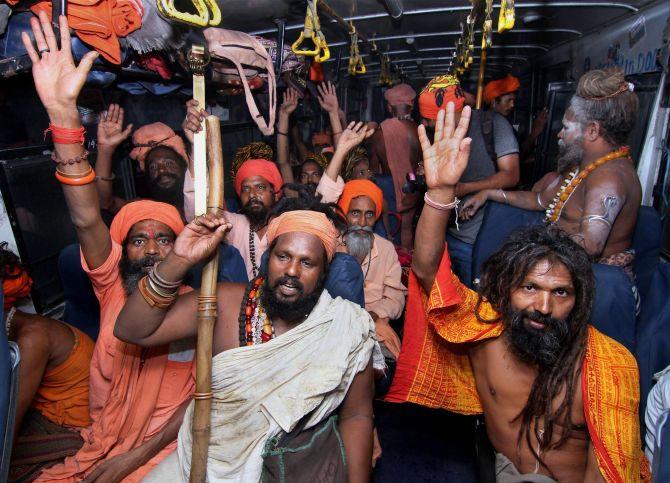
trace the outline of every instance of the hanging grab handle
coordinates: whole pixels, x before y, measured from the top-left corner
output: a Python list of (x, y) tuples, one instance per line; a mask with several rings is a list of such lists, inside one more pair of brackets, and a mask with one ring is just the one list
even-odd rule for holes
[(365, 65), (360, 54), (358, 43), (358, 35), (356, 29), (351, 22), (350, 33), (351, 39), (350, 54), (348, 72), (352, 76), (365, 74), (367, 70)]
[[(321, 29), (317, 11), (317, 0), (308, 0), (306, 14), (303, 31), (301, 32), (299, 37), (292, 45), (292, 51), (297, 55), (301, 55), (309, 57), (313, 57), (316, 62), (320, 63), (330, 59), (330, 53), (328, 45), (324, 35)], [(301, 46), (305, 39), (310, 39), (314, 45), (313, 50), (301, 49)]]

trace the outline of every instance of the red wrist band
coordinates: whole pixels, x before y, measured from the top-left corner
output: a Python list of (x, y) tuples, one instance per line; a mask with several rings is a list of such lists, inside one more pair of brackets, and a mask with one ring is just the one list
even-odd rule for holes
[(76, 144), (78, 143), (83, 145), (85, 140), (85, 128), (82, 126), (75, 129), (65, 128), (56, 126), (50, 123), (48, 128), (44, 131), (45, 139), (47, 132), (51, 132), (53, 142), (57, 144)]

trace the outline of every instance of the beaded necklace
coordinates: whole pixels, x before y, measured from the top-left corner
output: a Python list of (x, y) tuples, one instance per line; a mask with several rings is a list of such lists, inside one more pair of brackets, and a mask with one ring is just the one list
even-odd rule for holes
[(7, 313), (6, 318), (5, 325), (6, 323), (6, 332), (8, 338), (10, 335), (11, 330), (12, 326), (12, 321), (15, 315), (17, 310), (15, 307), (11, 307), (10, 311)]
[(569, 199), (576, 189), (595, 169), (612, 160), (629, 156), (629, 147), (622, 147), (622, 148), (599, 158), (585, 168), (580, 172), (578, 168), (568, 175), (561, 187), (553, 199), (545, 213), (545, 222), (552, 224), (557, 222), (561, 215), (563, 210)]
[(275, 337), (274, 327), (271, 320), (267, 315), (260, 302), (261, 288), (264, 278), (262, 277), (256, 277), (247, 287), (241, 308), (239, 318), (240, 330), (239, 328), (240, 346), (248, 346), (255, 345), (267, 342)]
[(256, 260), (255, 246), (254, 239), (255, 232), (250, 226), (249, 235), (249, 249), (250, 259), (252, 266), (252, 272), (254, 277), (258, 277), (258, 268)]

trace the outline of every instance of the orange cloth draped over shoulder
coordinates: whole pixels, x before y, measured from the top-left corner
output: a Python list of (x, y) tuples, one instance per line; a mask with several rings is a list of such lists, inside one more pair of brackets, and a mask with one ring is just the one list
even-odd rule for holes
[(375, 205), (376, 213), (376, 220), (378, 220), (382, 213), (383, 205), (383, 194), (380, 188), (374, 183), (368, 180), (353, 180), (346, 183), (343, 191), (338, 203), (338, 205), (345, 215), (348, 213), (351, 202), (354, 199), (361, 196), (366, 196), (372, 200)]
[(71, 427), (84, 427), (90, 424), (89, 409), (89, 370), (94, 347), (94, 343), (87, 335), (70, 325), (75, 341), (72, 351), (65, 361), (44, 374), (31, 406), (39, 411), (45, 417), (56, 424)]
[[(464, 286), (451, 271), (451, 265), (446, 249), (435, 282), (429, 294), (425, 293), (412, 271), (410, 278), (405, 327), (405, 335), (392, 386), (386, 398), (390, 402), (408, 402), (470, 415), (484, 413), (476, 388), (475, 379), (466, 348), (461, 344), (471, 344), (500, 336), (503, 331), (502, 323), (486, 323), (479, 321), (475, 315), (478, 294)], [(586, 421), (601, 473), (608, 483), (625, 483), (650, 480), (648, 465), (641, 448), (638, 413), (639, 395), (638, 369), (635, 359), (623, 346), (589, 326), (587, 347), (582, 372), (582, 390)], [(479, 316), (490, 321), (499, 315), (488, 302), (482, 301)]]

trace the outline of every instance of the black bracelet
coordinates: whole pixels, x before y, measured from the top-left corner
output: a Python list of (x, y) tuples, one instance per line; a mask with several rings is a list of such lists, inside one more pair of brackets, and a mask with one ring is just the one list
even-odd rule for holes
[(115, 180), (116, 178), (115, 173), (112, 173), (111, 177), (96, 176), (95, 179), (96, 181), (100, 180), (103, 181), (107, 181), (111, 182)]
[(277, 129), (276, 132), (278, 135), (282, 135), (288, 137), (288, 133), (286, 133), (282, 132)]

